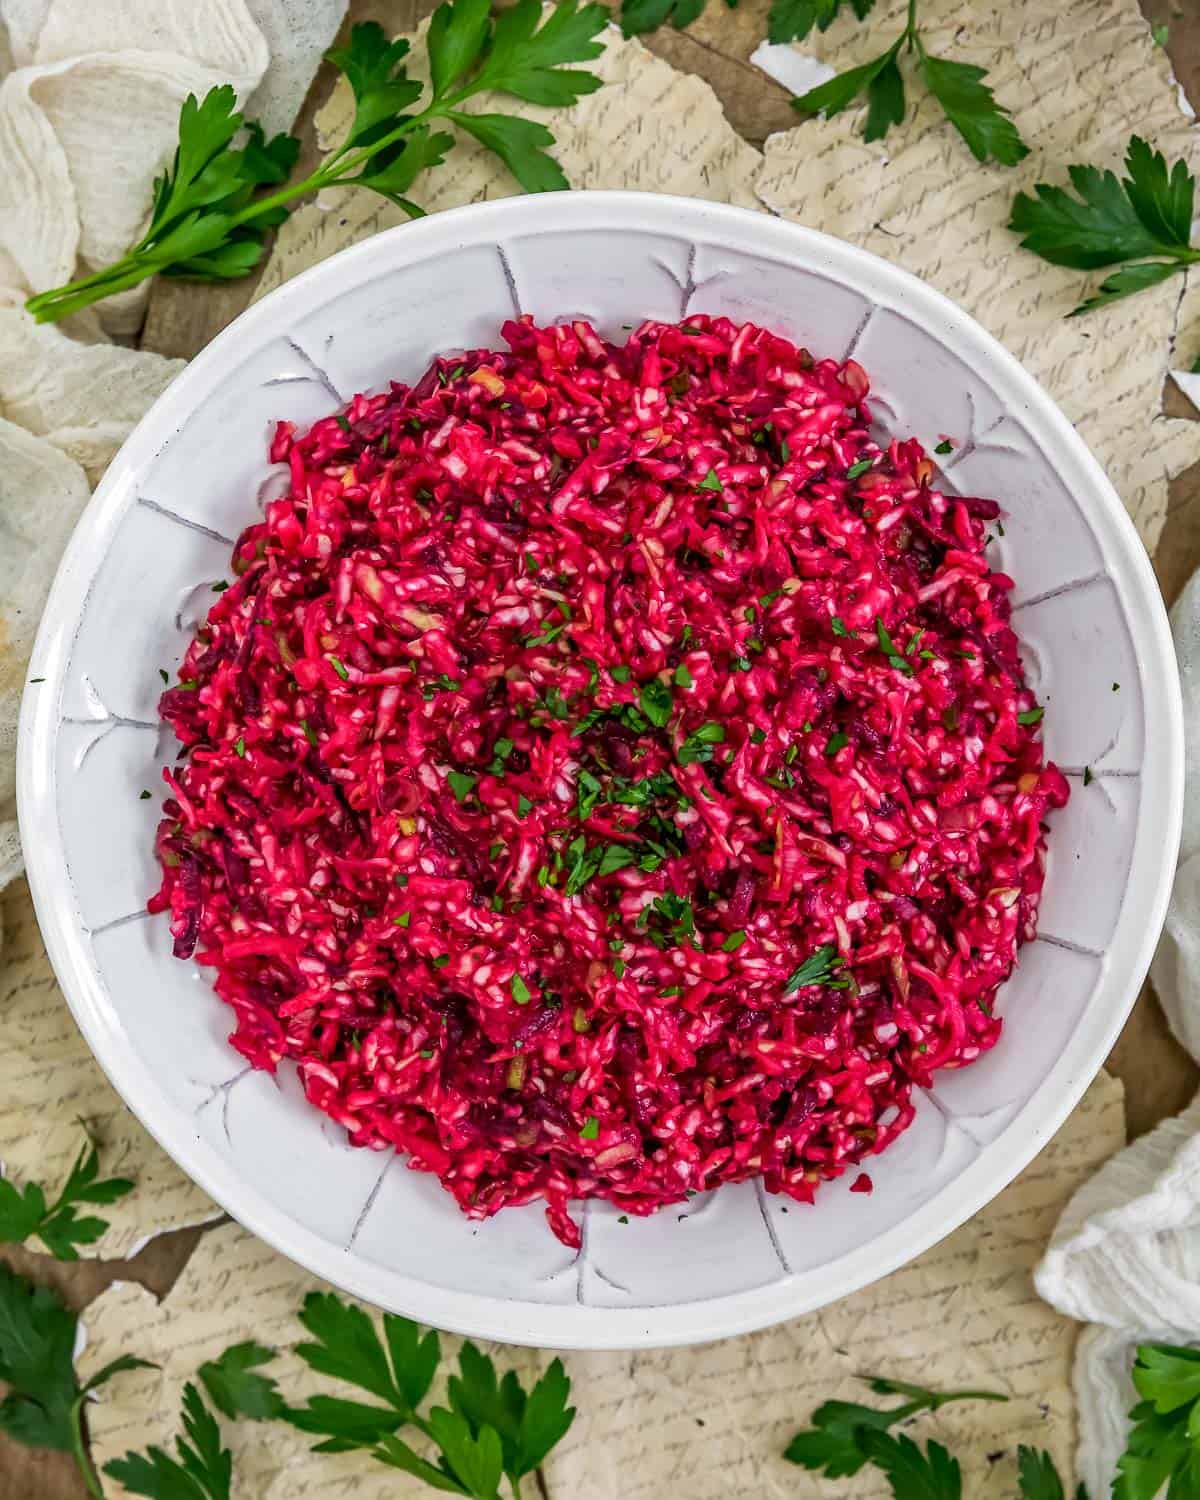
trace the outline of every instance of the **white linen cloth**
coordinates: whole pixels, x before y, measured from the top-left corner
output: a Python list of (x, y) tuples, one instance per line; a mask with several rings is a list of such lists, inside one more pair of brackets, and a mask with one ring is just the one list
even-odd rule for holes
[(0, 0), (0, 890), (22, 870), (14, 809), (17, 713), (36, 625), (64, 544), (92, 488), (134, 424), (183, 363), (111, 344), (107, 335), (136, 327), (144, 305), (146, 286), (75, 316), (62, 328), (35, 325), (21, 305), (30, 293), (52, 288), (121, 256), (142, 230), (150, 208), (152, 183), (175, 149), (181, 101), (221, 83), (232, 83), (248, 117), (260, 119), (269, 135), (288, 128), (347, 7), (344, 0), (33, 0)]
[[(1034, 1278), (1040, 1295), (1067, 1315), (1094, 1325), (1078, 1341), (1074, 1375), (1079, 1417), (1079, 1475), (1093, 1495), (1106, 1495), (1128, 1435), (1127, 1413), (1137, 1398), (1129, 1374), (1138, 1342), (1156, 1339), (1185, 1344), (1200, 1344), (1200, 1094), (1182, 1114), (1165, 1122), (1110, 1160), (1068, 1203)], [(1200, 1060), (1200, 572), (1192, 578), (1171, 613), (1182, 684), (1186, 743), (1186, 784), (1181, 852), (1165, 930), (1150, 973), (1174, 1034)]]

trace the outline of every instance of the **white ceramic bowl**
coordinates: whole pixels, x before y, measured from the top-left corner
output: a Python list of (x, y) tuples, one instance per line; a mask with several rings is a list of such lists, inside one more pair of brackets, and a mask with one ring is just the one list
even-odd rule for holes
[[(1161, 924), (1181, 826), (1182, 742), (1179, 694), (1167, 621), (1145, 553), (1115, 493), (1067, 420), (1006, 351), (942, 295), (869, 253), (783, 221), (705, 202), (625, 193), (582, 193), (477, 204), (386, 233), (326, 261), (251, 308), (197, 357), (149, 412), (111, 466), (73, 536), (44, 614), (22, 716), (19, 772), (23, 842), (41, 926), (62, 988), (93, 1051), (131, 1108), (183, 1168), (234, 1217), (289, 1256), (354, 1294), (444, 1328), (540, 1346), (630, 1347), (714, 1339), (804, 1313), (878, 1278), (930, 1246), (993, 1197), (1055, 1133), (1103, 1061), (1142, 982)], [(851, 1195), (847, 1178), (823, 1188), (813, 1209), (741, 1184), (625, 1226), (608, 1204), (588, 1205), (580, 1255), (553, 1239), (537, 1206), (507, 1211), (482, 1226), (465, 1220), (432, 1176), (408, 1171), (401, 1160), (347, 1147), (340, 1130), (304, 1102), (293, 1072), (251, 1073), (225, 1041), (232, 1019), (195, 965), (172, 960), (165, 919), (146, 919), (143, 903), (158, 883), (151, 848), (160, 799), (140, 799), (173, 749), (155, 721), (160, 667), (173, 669), (270, 477), (264, 444), (275, 419), (308, 423), (357, 391), (418, 376), (438, 351), (499, 342), (499, 323), (522, 310), (544, 321), (584, 315), (612, 338), (647, 316), (670, 320), (701, 310), (758, 321), (838, 360), (852, 354), (870, 373), (881, 426), (933, 446), (947, 433), (961, 444), (944, 463), (946, 485), (1001, 501), (1005, 531), (989, 555), (1017, 580), (1014, 620), (1046, 719), (1047, 751), (1072, 777), (1072, 801), (1054, 820), (1040, 928), (998, 1001), (1007, 1024), (1000, 1045), (969, 1070), (942, 1074), (909, 1131), (871, 1166), (874, 1194)]]

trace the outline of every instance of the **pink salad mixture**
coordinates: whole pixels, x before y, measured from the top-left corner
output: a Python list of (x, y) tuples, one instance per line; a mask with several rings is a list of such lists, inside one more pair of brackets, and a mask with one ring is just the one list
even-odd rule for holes
[(585, 325), (506, 324), (508, 349), (440, 359), (417, 385), (359, 397), (302, 436), (281, 423), (270, 456), (290, 466), (291, 487), (236, 544), (233, 582), (215, 601), (160, 709), (183, 743), (157, 839), (164, 881), (150, 908), (170, 911), (176, 955), (208, 965), (237, 1020), (232, 1043), (258, 1068), (294, 1058), (308, 1098), (366, 1147), (403, 1150), (476, 1218), (540, 1198), (560, 1239), (579, 1245), (571, 1201), (598, 1196), (635, 1215), (746, 1177), (798, 1200), (885, 1148), (912, 1120), (912, 1087), (977, 1059), (1001, 1034), (992, 1001), (1037, 921), (1048, 811), (1067, 801), (1065, 778), (1042, 758), (1040, 710), (1022, 677), (1005, 578), (984, 557), (994, 501), (939, 493), (933, 463), (914, 439), (879, 449), (868, 434), (868, 378), (855, 362), (820, 361), (763, 328), (698, 315), (680, 327), (647, 321), (619, 348)]

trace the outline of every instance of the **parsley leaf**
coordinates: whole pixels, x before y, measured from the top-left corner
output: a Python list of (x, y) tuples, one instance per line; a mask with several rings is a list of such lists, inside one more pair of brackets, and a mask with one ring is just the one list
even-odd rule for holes
[(718, 722), (709, 722), (702, 725), (686, 737), (679, 749), (677, 758), (681, 766), (712, 761), (715, 745), (725, 743), (725, 727)]
[(894, 1435), (874, 1429), (861, 1430), (858, 1440), (866, 1457), (884, 1472), (890, 1482), (895, 1500), (962, 1500), (961, 1467), (942, 1445), (930, 1438), (924, 1455), (915, 1442), (903, 1435)]
[(876, 636), (880, 651), (885, 655), (890, 665), (904, 674), (909, 676), (913, 675), (913, 669), (910, 664), (897, 649), (881, 619), (877, 617), (875, 621)]
[(458, 126), (500, 157), (527, 192), (567, 188), (566, 178), (547, 150), (554, 138), (543, 124), (503, 113), (472, 114), (461, 107), (477, 94), (507, 94), (536, 105), (567, 106), (601, 86), (597, 75), (564, 65), (598, 58), (603, 47), (595, 38), (609, 18), (602, 5), (560, 0), (543, 20), (540, 0), (523, 0), (497, 13), (483, 0), (445, 0), (432, 17), (426, 40), (432, 85), (407, 75), (409, 42), (390, 39), (375, 21), (353, 26), (347, 47), (329, 50), (326, 58), (348, 77), (356, 109), (347, 134), (306, 177), (289, 182), (299, 151), (299, 139), (282, 133), (270, 140), (238, 111), (232, 85), (215, 86), (200, 101), (190, 94), (180, 109), (178, 146), (171, 166), (155, 181), (150, 221), (144, 234), (119, 261), (65, 285), (29, 298), (28, 309), (38, 321), (55, 320), (158, 274), (212, 282), (246, 276), (262, 257), (268, 233), (287, 218), (291, 201), (333, 186), (361, 186), (382, 195), (415, 218), (424, 211), (407, 196), (419, 175), (443, 162), (455, 137), (430, 126), (439, 119)]
[(1007, 1401), (1007, 1397), (997, 1393), (972, 1390), (937, 1392), (905, 1382), (879, 1377), (862, 1377), (876, 1394), (902, 1396), (907, 1398), (899, 1405), (884, 1409), (833, 1399), (817, 1408), (812, 1417), (813, 1428), (796, 1433), (783, 1456), (801, 1467), (822, 1472), (829, 1478), (850, 1477), (860, 1472), (870, 1457), (860, 1439), (864, 1430), (885, 1433), (894, 1425), (924, 1410), (935, 1411), (945, 1405), (964, 1400)]
[[(930, 56), (923, 45), (914, 3), (910, 4), (904, 29), (892, 45), (877, 57), (834, 77), (790, 101), (802, 114), (833, 117), (864, 96), (868, 104), (863, 133), (867, 142), (883, 138), (891, 126), (903, 121), (906, 106), (904, 78), (898, 62), (903, 53), (916, 54), (918, 73), (978, 161), (994, 160), (1011, 167), (1029, 153), (1007, 111), (997, 102), (980, 67)], [(776, 0), (771, 13), (771, 39), (788, 40), (793, 35), (805, 35), (814, 23), (827, 26), (838, 6), (830, 0)], [(854, 6), (861, 20), (871, 7)]]
[(1017, 165), (1029, 152), (1009, 114), (997, 103), (990, 87), (984, 82), (986, 70), (975, 65), (934, 58), (920, 49), (920, 70), (924, 80), (952, 125), (957, 129), (973, 155), (980, 162), (991, 160), (1010, 166)]
[(822, 985), (833, 987), (846, 987), (850, 981), (837, 978), (837, 971), (844, 967), (834, 944), (830, 943), (820, 946), (800, 965), (792, 972), (784, 986), (783, 992), (785, 996), (790, 996), (803, 987)]
[(0, 1378), (9, 1388), (0, 1405), (0, 1430), (22, 1445), (73, 1453), (90, 1493), (100, 1493), (86, 1452), (82, 1422), (83, 1407), (88, 1395), (121, 1371), (148, 1366), (145, 1361), (128, 1356), (119, 1357), (80, 1384), (73, 1362), (77, 1331), (77, 1317), (50, 1287), (36, 1286), (0, 1263)]
[(95, 1243), (108, 1227), (107, 1220), (94, 1216), (78, 1217), (75, 1205), (82, 1203), (105, 1205), (115, 1202), (133, 1190), (135, 1183), (125, 1178), (99, 1179), (98, 1149), (88, 1140), (80, 1151), (55, 1202), (48, 1207), (43, 1187), (29, 1182), (19, 1191), (9, 1179), (0, 1179), (0, 1242), (19, 1243), (36, 1235), (48, 1251), (59, 1260), (69, 1261), (78, 1260), (77, 1246)]
[(639, 704), (642, 712), (651, 723), (657, 727), (665, 727), (669, 720), (674, 707), (672, 691), (669, 686), (655, 677), (643, 684), (639, 692)]
[(1066, 1500), (1061, 1479), (1051, 1456), (1043, 1450), (1036, 1450), (1023, 1444), (1018, 1447), (1018, 1472), (1021, 1500)]
[(708, 0), (623, 0), (620, 17), (623, 34), (627, 37), (643, 34), (656, 30), (668, 22), (676, 29), (682, 30), (697, 18), (704, 10)]
[(1200, 260), (1200, 252), (1190, 244), (1196, 182), (1183, 159), (1168, 168), (1165, 158), (1138, 136), (1132, 136), (1125, 154), (1126, 177), (1085, 165), (1073, 164), (1067, 169), (1074, 195), (1064, 188), (1041, 183), (1034, 186), (1034, 196), (1017, 193), (1008, 227), (1022, 237), (1021, 245), (1051, 263), (1086, 270), (1127, 263), (1101, 283), (1096, 293), (1074, 309), (1074, 316), (1160, 282)]
[(447, 781), (457, 802), (463, 803), (472, 792), (478, 780), (478, 776), (472, 773), (467, 773), (451, 770), (447, 775)]
[(216, 1360), (203, 1363), (197, 1373), (209, 1398), (218, 1411), (230, 1418), (245, 1417), (255, 1421), (283, 1417), (286, 1407), (274, 1378), (255, 1373), (256, 1368), (274, 1359), (274, 1351), (250, 1340), (227, 1348)]
[(144, 1454), (129, 1451), (124, 1458), (111, 1461), (104, 1466), (104, 1472), (122, 1484), (130, 1493), (156, 1500), (230, 1500), (232, 1481), (232, 1454), (223, 1447), (218, 1424), (205, 1405), (196, 1387), (189, 1382), (183, 1388), (183, 1424), (186, 1437), (176, 1437), (177, 1460), (160, 1448), (151, 1444)]
[(1133, 1424), (1113, 1489), (1113, 1500), (1153, 1500), (1167, 1480), (1171, 1481), (1170, 1495), (1182, 1497), (1200, 1490), (1200, 1364), (1200, 1350), (1161, 1344), (1140, 1344), (1131, 1376), (1141, 1400), (1130, 1413)]
[[(804, 40), (815, 26), (824, 33), (836, 18), (845, 0), (774, 0), (768, 16), (768, 40), (773, 43), (783, 43), (794, 40)], [(874, 6), (875, 0), (848, 0), (859, 20), (865, 19)]]

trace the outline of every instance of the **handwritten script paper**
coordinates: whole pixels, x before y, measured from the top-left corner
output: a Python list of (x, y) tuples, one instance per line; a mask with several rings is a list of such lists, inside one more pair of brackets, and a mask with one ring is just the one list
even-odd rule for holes
[(63, 1180), (83, 1141), (82, 1119), (100, 1144), (102, 1176), (127, 1176), (137, 1181), (137, 1191), (101, 1211), (111, 1227), (90, 1253), (116, 1258), (131, 1255), (154, 1231), (204, 1222), (218, 1216), (220, 1210), (186, 1177), (129, 1112), (90, 1053), (59, 990), (41, 940), (26, 882), (21, 878), (2, 897), (5, 943), (0, 980), (0, 1158), (5, 1172), (19, 1183), (31, 1177), (52, 1187)]
[[(564, 1355), (579, 1414), (570, 1434), (545, 1467), (554, 1500), (655, 1500), (682, 1493), (694, 1500), (756, 1500), (849, 1494), (783, 1462), (779, 1454), (818, 1403), (830, 1397), (865, 1398), (855, 1373), (876, 1371), (940, 1387), (993, 1389), (1011, 1395), (1010, 1403), (950, 1407), (926, 1427), (964, 1458), (964, 1493), (974, 1496), (989, 1474), (996, 1494), (1013, 1493), (1017, 1441), (1044, 1445), (1068, 1473), (1073, 1428), (1068, 1378), (1074, 1329), (1035, 1296), (1029, 1274), (1066, 1198), (1124, 1139), (1122, 1087), (1102, 1073), (1061, 1132), (1023, 1175), (970, 1223), (893, 1276), (807, 1318), (722, 1343), (678, 1350)], [(151, 1441), (164, 1444), (178, 1429), (180, 1388), (202, 1362), (248, 1336), (287, 1352), (302, 1335), (294, 1316), (307, 1292), (323, 1285), (230, 1223), (206, 1233), (171, 1293), (160, 1303), (139, 1285), (116, 1285), (87, 1310), (88, 1343), (83, 1374), (126, 1351), (156, 1361), (161, 1369), (135, 1372), (109, 1387), (90, 1419), (95, 1451), (101, 1461)], [(241, 1423), (229, 1428), (240, 1492), (264, 1500), (316, 1497), (394, 1500), (427, 1495), (423, 1485), (360, 1454), (312, 1456), (307, 1438), (283, 1426)], [(273, 1367), (290, 1399), (333, 1386), (313, 1378), (293, 1353), (285, 1352)], [(548, 1355), (506, 1347), (498, 1358), (528, 1380), (545, 1367)], [(864, 1473), (854, 1482), (853, 1500), (883, 1500), (888, 1488)]]

